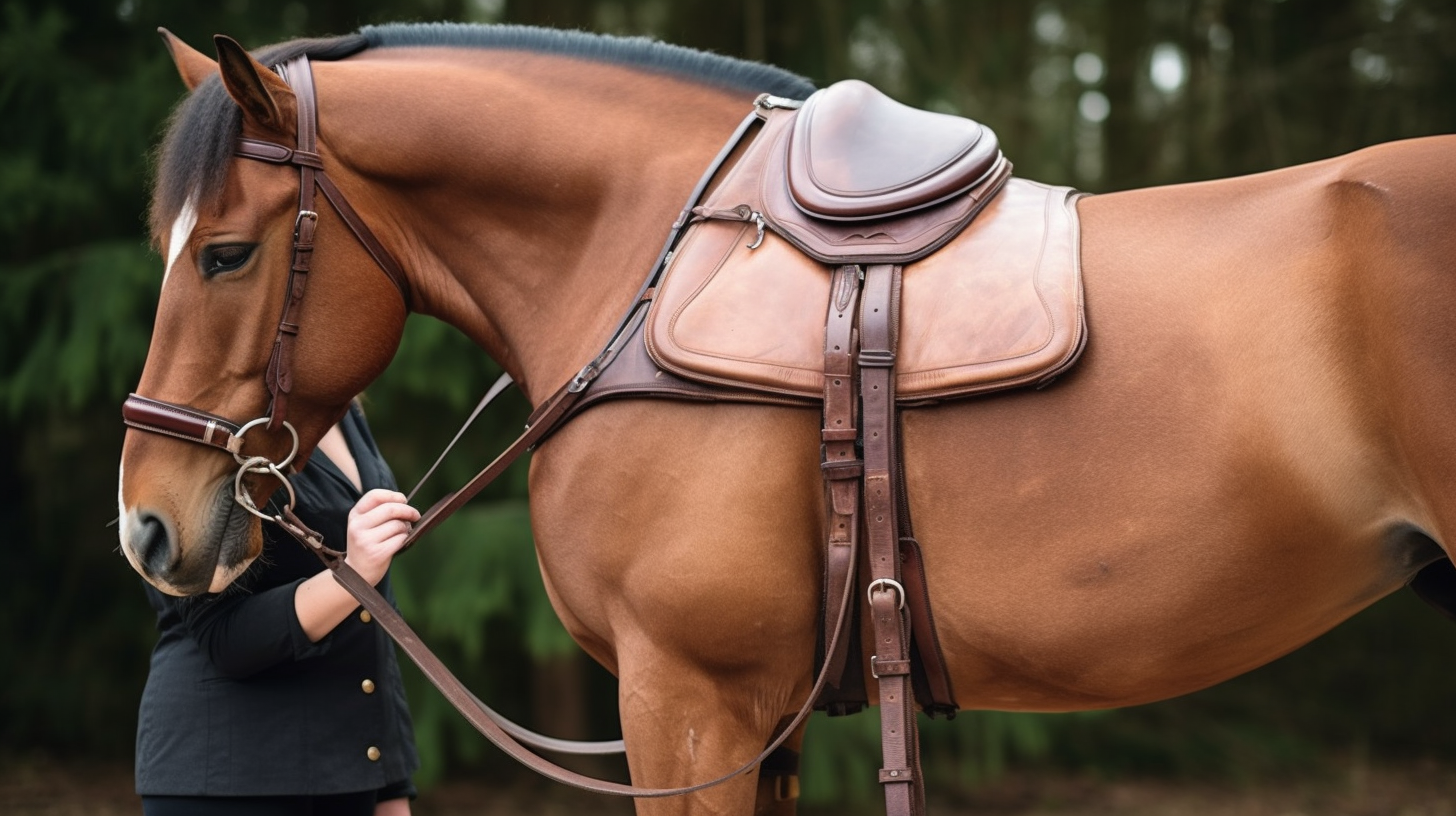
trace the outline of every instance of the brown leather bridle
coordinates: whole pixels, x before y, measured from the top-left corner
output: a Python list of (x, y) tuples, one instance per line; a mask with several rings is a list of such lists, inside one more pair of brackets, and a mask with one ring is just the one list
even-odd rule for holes
[[(285, 299), (264, 377), (270, 400), (264, 416), (241, 424), (198, 409), (133, 393), (123, 403), (123, 421), (130, 427), (222, 449), (232, 454), (240, 466), (235, 481), (235, 498), (250, 512), (267, 520), (276, 519), (259, 511), (241, 484), (245, 473), (274, 474), (292, 496), (292, 489), (282, 471), (292, 463), (298, 451), (298, 433), (287, 420), (288, 402), (294, 383), (292, 367), (302, 304), (311, 270), (317, 221), (316, 190), (320, 191), (401, 294), (407, 312), (412, 302), (407, 278), (401, 266), (377, 238), (327, 174), (317, 150), (317, 105), (311, 66), (306, 55), (274, 68), (295, 90), (297, 113), (297, 145), (292, 148), (273, 142), (239, 137), (233, 155), (274, 164), (295, 166), (299, 172), (299, 201)], [(266, 423), (267, 430), (286, 429), (292, 437), (293, 448), (283, 460), (274, 462), (263, 456), (244, 456), (242, 449), (246, 431)]]
[[(241, 425), (205, 411), (132, 393), (123, 404), (123, 421), (130, 427), (230, 452), (240, 464), (235, 479), (235, 499), (252, 514), (277, 524), (317, 555), (334, 576), (380, 624), (456, 709), (484, 736), (518, 762), (555, 781), (597, 793), (646, 798), (675, 796), (710, 788), (753, 770), (778, 750), (807, 718), (831, 677), (829, 662), (821, 669), (803, 706), (757, 756), (723, 776), (695, 785), (673, 788), (647, 788), (595, 779), (556, 765), (526, 747), (578, 754), (622, 753), (621, 741), (586, 743), (553, 739), (532, 732), (505, 719), (478, 700), (421, 641), (390, 603), (345, 562), (344, 553), (325, 546), (321, 537), (295, 516), (293, 490), (283, 471), (298, 453), (298, 435), (286, 418), (299, 309), (310, 272), (316, 224), (315, 188), (320, 189), (364, 247), (401, 292), (407, 310), (411, 296), (403, 270), (325, 173), (317, 148), (316, 96), (309, 58), (302, 56), (274, 68), (295, 91), (298, 113), (297, 147), (240, 137), (234, 155), (300, 169), (300, 196), (286, 298), (265, 377), (271, 400), (265, 415)], [(445, 496), (425, 513), (409, 535), (408, 546), (465, 503), (527, 451), (561, 425), (588, 386), (619, 351), (624, 330), (644, 303), (705, 189), (758, 119), (759, 109), (798, 104), (764, 94), (703, 174), (673, 227), (647, 279), (601, 352), (534, 411), (523, 434), (465, 486)], [(293, 436), (293, 450), (279, 463), (262, 456), (245, 456), (242, 449), (247, 431), (265, 423), (269, 429), (284, 428)], [(289, 501), (276, 516), (261, 512), (241, 486), (244, 474), (274, 474), (289, 493)], [(848, 620), (855, 588), (847, 576), (838, 576), (829, 585), (843, 589), (833, 602), (832, 628), (825, 634), (827, 654), (835, 654)]]

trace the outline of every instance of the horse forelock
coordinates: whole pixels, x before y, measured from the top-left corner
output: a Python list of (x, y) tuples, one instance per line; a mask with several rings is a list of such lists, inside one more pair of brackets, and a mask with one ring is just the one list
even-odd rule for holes
[[(189, 202), (200, 211), (213, 206), (221, 193), (234, 146), (242, 130), (242, 111), (226, 92), (215, 73), (206, 79), (177, 105), (170, 118), (154, 163), (156, 168), (149, 222), (153, 245), (159, 248), (179, 215)], [(364, 37), (354, 34), (324, 39), (300, 39), (267, 47), (252, 53), (262, 65), (274, 66), (303, 55), (315, 60), (339, 60), (369, 47)]]
[[(665, 43), (645, 37), (628, 37), (512, 25), (479, 25), (446, 23), (367, 25), (354, 34), (322, 39), (299, 39), (253, 51), (258, 62), (271, 67), (305, 54), (314, 60), (337, 61), (370, 48), (434, 46), (528, 51), (609, 63), (682, 77), (706, 85), (754, 93), (764, 92), (791, 98), (804, 98), (816, 89), (811, 81), (777, 67)], [(234, 144), (241, 133), (241, 112), (215, 74), (204, 81), (175, 108), (154, 161), (156, 169), (149, 223), (153, 244), (159, 248), (189, 199), (200, 212), (214, 205), (223, 188)]]

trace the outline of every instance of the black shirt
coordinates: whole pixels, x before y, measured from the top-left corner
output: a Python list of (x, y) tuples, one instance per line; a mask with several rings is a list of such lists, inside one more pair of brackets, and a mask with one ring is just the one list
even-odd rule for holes
[[(309, 642), (296, 616), (293, 600), (296, 585), (324, 569), (318, 559), (273, 524), (264, 523), (264, 552), (224, 593), (179, 599), (145, 587), (160, 629), (140, 707), (136, 751), (136, 789), (142, 795), (209, 796), (333, 794), (376, 789), (407, 779), (418, 767), (410, 718), (391, 639), (359, 609), (317, 643)], [(347, 513), (362, 495), (327, 456), (316, 450), (306, 468), (290, 478), (298, 495), (297, 515), (335, 549), (345, 548)], [(365, 489), (397, 487), (356, 406), (340, 424)], [(393, 602), (388, 575), (378, 589)]]

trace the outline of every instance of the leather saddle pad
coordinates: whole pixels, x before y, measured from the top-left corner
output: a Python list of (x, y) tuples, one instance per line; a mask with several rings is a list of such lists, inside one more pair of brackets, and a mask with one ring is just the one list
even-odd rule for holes
[[(645, 327), (647, 349), (656, 365), (684, 379), (802, 398), (822, 398), (825, 327), (833, 263), (904, 263), (896, 372), (897, 401), (905, 403), (925, 402), (1044, 382), (1074, 363), (1086, 339), (1080, 275), (1076, 191), (1013, 178), (997, 150), (992, 162), (982, 145), (978, 165), (962, 176), (987, 181), (937, 201), (927, 210), (853, 220), (821, 220), (795, 196), (786, 167), (802, 127), (795, 129), (796, 110), (771, 110), (761, 133), (696, 213), (707, 218), (693, 225), (677, 248), (654, 299)], [(953, 158), (974, 154), (981, 139), (967, 128), (959, 133), (960, 146), (942, 152)], [(892, 187), (871, 172), (858, 174), (879, 191)], [(915, 184), (923, 191), (936, 183), (927, 176)], [(840, 168), (839, 178), (855, 178), (853, 171)], [(759, 237), (760, 212), (769, 228)], [(832, 168), (832, 159), (820, 158), (815, 163)]]

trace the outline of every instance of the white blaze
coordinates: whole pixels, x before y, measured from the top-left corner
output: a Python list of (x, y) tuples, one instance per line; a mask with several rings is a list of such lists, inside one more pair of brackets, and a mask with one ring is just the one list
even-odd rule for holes
[(123, 553), (132, 564), (140, 570), (139, 566), (132, 553), (129, 544), (129, 528), (132, 514), (126, 508), (123, 497), (124, 471), (124, 463), (119, 467), (118, 478), (118, 533), (120, 541), (120, 547)]
[(171, 228), (168, 244), (168, 256), (164, 282), (181, 253), (197, 223), (197, 214), (195, 206), (196, 194), (187, 199)]

